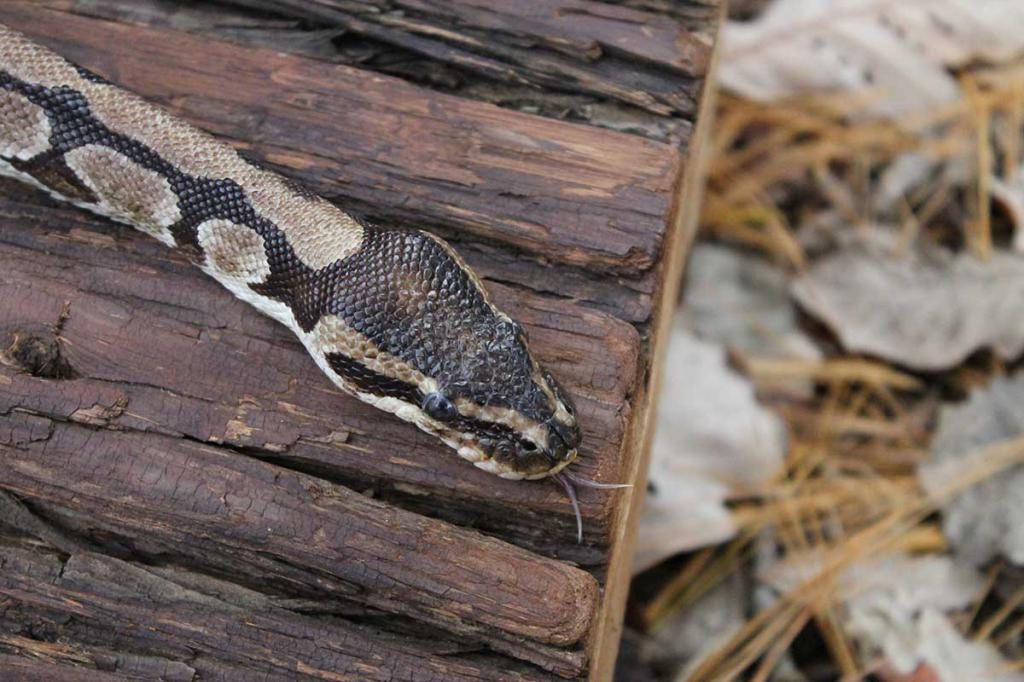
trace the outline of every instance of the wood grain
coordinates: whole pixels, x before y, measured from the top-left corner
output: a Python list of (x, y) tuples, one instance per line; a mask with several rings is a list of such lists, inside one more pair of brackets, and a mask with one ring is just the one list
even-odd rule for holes
[[(198, 679), (229, 679), (294, 680), (298, 676), (330, 679), (389, 680), (525, 680), (554, 679), (513, 663), (496, 670), (494, 657), (461, 656), (473, 649), (442, 635), (434, 639), (410, 637), (398, 638), (370, 626), (318, 618), (281, 607), (289, 602), (178, 568), (145, 566), (88, 551), (63, 557), (15, 543), (0, 543), (0, 592), (5, 602), (0, 627), (58, 634), (62, 643), (50, 643), (26, 636), (0, 634), (0, 647), (36, 659), (31, 664), (23, 658), (0, 656), (0, 676), (10, 679), (71, 680), (159, 680), (189, 682)], [(99, 668), (88, 675), (74, 675), (83, 662)]]
[(531, 2), (496, 3), (485, 0), (446, 0), (427, 2), (420, 0), (231, 0), (235, 4), (332, 23), (437, 60), (501, 80), (592, 94), (613, 99), (660, 114), (694, 113), (696, 94), (707, 65), (711, 45), (657, 14), (607, 3), (588, 0), (535, 0)]

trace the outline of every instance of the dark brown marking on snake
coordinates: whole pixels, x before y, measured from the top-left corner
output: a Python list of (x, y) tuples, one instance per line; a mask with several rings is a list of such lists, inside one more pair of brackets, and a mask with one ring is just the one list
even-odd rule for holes
[[(461, 415), (443, 420), (452, 433), (471, 433), (476, 436), (479, 445), (500, 463), (527, 470), (543, 471), (553, 463), (565, 457), (568, 451), (564, 443), (555, 443), (552, 452), (545, 452), (506, 425)], [(355, 386), (360, 391), (374, 395), (397, 398), (413, 405), (422, 405), (427, 397), (417, 386), (374, 372), (357, 361), (342, 354), (333, 353), (325, 355), (329, 366), (341, 377)]]
[(374, 395), (378, 395), (396, 398), (415, 405), (419, 404), (424, 396), (417, 386), (377, 373), (349, 357), (338, 353), (330, 353), (325, 356), (329, 365), (339, 376), (355, 385), (361, 391)]
[[(543, 470), (566, 455), (568, 450), (563, 442), (554, 444), (553, 453), (545, 453), (528, 440), (522, 437), (513, 429), (505, 425), (460, 415), (445, 420), (446, 426), (456, 433), (465, 432), (474, 434), (479, 440), (479, 444), (492, 454), (496, 460), (505, 464), (512, 464), (534, 470)], [(334, 353), (325, 356), (329, 365), (337, 374), (363, 392), (375, 395), (397, 398), (413, 405), (422, 405), (427, 397), (417, 386), (377, 373), (345, 355)]]
[(505, 425), (478, 419), (462, 417), (458, 419), (454, 426), (454, 430), (467, 432), (475, 434), (484, 450), (490, 453), (495, 461), (521, 471), (545, 471), (554, 464), (563, 460), (567, 454), (566, 449), (556, 447), (555, 451), (544, 451), (509, 427)]
[(41, 183), (68, 198), (89, 203), (98, 204), (99, 200), (95, 193), (81, 181), (72, 169), (68, 167), (63, 155), (59, 155), (48, 152), (37, 156), (27, 161), (22, 161), (18, 159), (8, 159), (8, 163), (16, 169), (31, 176)]

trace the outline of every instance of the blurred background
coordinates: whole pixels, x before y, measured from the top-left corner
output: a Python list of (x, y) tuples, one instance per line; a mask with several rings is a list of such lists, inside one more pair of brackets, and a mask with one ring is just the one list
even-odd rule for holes
[(1024, 680), (1024, 375), (1019, 371), (1024, 341), (1024, 1), (1007, 0), (734, 0), (719, 49), (720, 98), (700, 235), (691, 256), (671, 347), (618, 680), (881, 680), (885, 682)]

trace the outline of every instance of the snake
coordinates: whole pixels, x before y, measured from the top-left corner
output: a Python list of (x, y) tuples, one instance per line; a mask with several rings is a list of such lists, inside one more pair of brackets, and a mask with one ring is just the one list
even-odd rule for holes
[(292, 330), (318, 367), (339, 390), (432, 434), (478, 468), (506, 479), (533, 480), (554, 477), (566, 490), (577, 518), (577, 540), (582, 539), (582, 521), (574, 485), (613, 487), (574, 475), (565, 468), (577, 459), (582, 434), (574, 406), (565, 390), (534, 357), (524, 328), (496, 306), (481, 280), (449, 244), (429, 231), (368, 221), (239, 154), (234, 148), (0, 23), (0, 173), (43, 190), (55, 198), (128, 225), (179, 251), (236, 297)]

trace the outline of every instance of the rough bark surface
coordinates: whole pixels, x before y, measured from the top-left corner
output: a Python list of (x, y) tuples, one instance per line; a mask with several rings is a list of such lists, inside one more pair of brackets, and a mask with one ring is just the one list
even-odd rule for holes
[[(22, 679), (539, 679), (609, 675), (588, 667), (598, 651), (612, 651), (616, 607), (600, 595), (610, 560), (626, 551), (624, 514), (634, 492), (583, 491), (584, 543), (576, 544), (572, 509), (554, 484), (507, 482), (471, 467), (429, 436), (336, 391), (289, 333), (222, 290), (183, 258), (143, 235), (54, 202), (13, 182), (0, 181), (0, 675)], [(638, 1), (617, 6), (580, 0), (498, 4), (479, 2), (244, 2), (274, 15), (215, 5), (183, 5), (165, 0), (47, 0), (0, 3), (0, 20), (237, 145), (254, 157), (372, 219), (434, 229), (451, 240), (484, 279), (499, 305), (523, 323), (540, 358), (573, 394), (586, 435), (577, 471), (596, 480), (626, 480), (641, 471), (656, 323), (681, 225), (679, 188), (688, 162), (689, 134), (660, 141), (501, 107), (455, 94), (333, 62), (331, 37), (356, 33), (383, 49), (411, 49), (408, 41), (439, 40), (422, 63), (498, 78), (489, 63), (460, 63), (462, 53), (491, 60), (553, 102), (567, 89), (648, 109), (678, 131), (691, 129), (712, 35), (713, 5), (676, 3), (670, 13)], [(645, 75), (622, 96), (624, 64)], [(315, 4), (316, 26), (299, 27)]]
[(584, 0), (541, 0), (501, 3), (477, 0), (231, 0), (234, 4), (338, 24), (350, 30), (407, 49), (423, 56), (501, 80), (606, 97), (663, 115), (694, 113), (701, 79), (707, 68), (710, 44), (703, 36), (685, 30), (680, 24), (653, 13), (614, 4)]
[[(176, 570), (140, 566), (89, 551), (62, 556), (11, 543), (0, 545), (0, 589), (6, 600), (0, 623), (5, 631), (21, 629), (36, 635), (0, 634), (0, 647), (35, 658), (31, 662), (14, 657), (0, 657), (0, 669), (34, 679), (72, 679), (60, 664), (91, 663), (96, 669), (110, 673), (110, 679), (156, 679), (187, 682), (196, 679), (236, 679), (293, 680), (296, 671), (312, 676), (370, 680), (519, 680), (544, 678), (516, 663), (496, 671), (495, 658), (464, 656), (473, 653), (449, 638), (426, 639), (399, 637), (369, 625), (320, 618), (283, 609), (264, 595), (205, 577), (196, 580)], [(37, 634), (58, 631), (68, 643), (41, 642)], [(82, 675), (80, 679), (108, 679)]]

